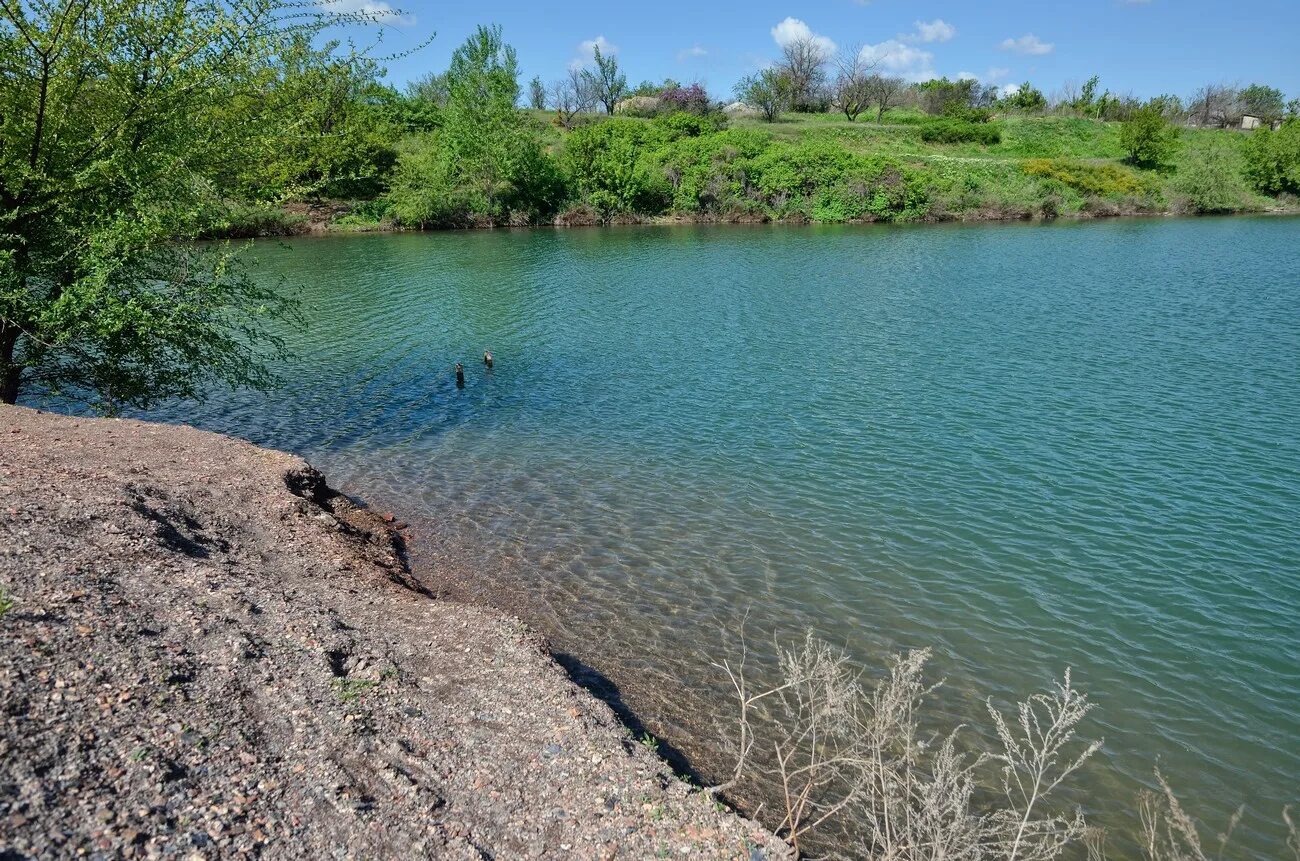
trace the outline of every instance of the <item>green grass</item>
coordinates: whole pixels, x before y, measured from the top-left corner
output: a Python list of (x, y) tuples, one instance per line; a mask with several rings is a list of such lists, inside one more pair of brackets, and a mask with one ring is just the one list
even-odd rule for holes
[(348, 704), (355, 702), (378, 685), (379, 681), (373, 680), (340, 678), (334, 680), (333, 685), (336, 693), (341, 702)]
[(990, 152), (999, 156), (1014, 158), (1120, 159), (1126, 155), (1119, 143), (1119, 124), (1073, 117), (1009, 117), (1004, 120), (1003, 142), (990, 148)]
[(14, 605), (14, 600), (4, 587), (0, 587), (0, 617), (3, 617)]

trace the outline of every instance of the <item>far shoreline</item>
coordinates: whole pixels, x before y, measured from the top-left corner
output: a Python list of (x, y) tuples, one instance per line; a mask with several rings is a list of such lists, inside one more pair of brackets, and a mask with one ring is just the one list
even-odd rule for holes
[(300, 229), (265, 230), (256, 232), (230, 231), (205, 232), (195, 241), (322, 238), (364, 235), (439, 234), (580, 230), (655, 227), (772, 227), (795, 228), (821, 227), (932, 227), (990, 225), (1025, 225), (1080, 224), (1117, 221), (1196, 220), (1239, 218), (1300, 217), (1300, 204), (1294, 208), (1274, 208), (1211, 213), (1185, 213), (1168, 210), (1107, 213), (1063, 213), (1049, 217), (1034, 213), (1011, 215), (986, 214), (901, 221), (878, 219), (857, 219), (842, 221), (818, 221), (805, 219), (743, 218), (708, 218), (684, 215), (642, 217), (629, 215), (605, 219), (579, 220), (561, 219), (530, 224), (507, 224), (485, 223), (454, 226), (405, 227), (394, 224), (342, 225), (326, 221), (303, 222)]

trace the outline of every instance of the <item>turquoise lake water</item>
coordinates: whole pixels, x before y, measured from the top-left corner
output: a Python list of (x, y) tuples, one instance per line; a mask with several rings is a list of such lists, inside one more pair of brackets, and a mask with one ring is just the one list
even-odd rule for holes
[[(653, 731), (706, 762), (713, 717), (729, 717), (714, 659), (745, 612), (760, 671), (772, 641), (811, 627), (874, 669), (898, 649), (933, 646), (941, 717), (982, 723), (984, 696), (1004, 704), (1041, 687), (1066, 667), (1099, 704), (1089, 734), (1105, 736), (1105, 749), (1080, 781), (1080, 798), (1103, 825), (1131, 828), (1134, 796), (1158, 763), (1190, 809), (1217, 828), (1244, 802), (1243, 847), (1281, 855), (1280, 806), (1300, 799), (1300, 220), (1239, 218), (974, 227), (692, 227), (367, 236), (258, 243), (259, 268), (301, 284), (310, 328), (290, 344), (301, 356), (274, 395), (236, 394), (156, 413), (304, 454), (347, 489), (412, 519), (427, 565), (452, 552), (487, 573), (473, 588), (517, 607), (564, 649), (601, 669)], [(450, 365), (465, 362), (467, 387), (455, 389)], [(485, 347), (497, 357), (490, 375), (478, 360)]]

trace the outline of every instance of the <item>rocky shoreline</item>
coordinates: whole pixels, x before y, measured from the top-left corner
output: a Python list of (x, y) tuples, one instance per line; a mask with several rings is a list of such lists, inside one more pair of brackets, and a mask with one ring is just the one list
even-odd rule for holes
[(632, 738), (607, 705), (573, 683), (524, 624), (491, 609), (439, 600), (409, 572), (399, 526), (330, 489), (321, 475), (297, 457), (195, 429), (121, 420), (72, 418), (15, 407), (0, 407), (0, 588), (13, 604), (0, 614), (0, 858), (137, 857), (735, 858), (753, 860), (791, 857), (787, 844), (678, 779), (664, 762)]

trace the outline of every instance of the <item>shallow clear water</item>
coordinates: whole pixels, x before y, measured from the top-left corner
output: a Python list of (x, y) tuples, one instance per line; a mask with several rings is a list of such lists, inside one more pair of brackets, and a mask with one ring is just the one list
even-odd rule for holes
[[(240, 394), (160, 413), (305, 454), (350, 490), (393, 508), (489, 573), (482, 590), (515, 599), (560, 645), (604, 670), (653, 730), (706, 757), (711, 715), (727, 715), (713, 658), (743, 613), (759, 646), (811, 626), (873, 668), (896, 649), (933, 645), (936, 671), (950, 680), (937, 706), (953, 718), (980, 718), (985, 695), (1003, 703), (1040, 687), (1067, 665), (1100, 705), (1092, 732), (1106, 737), (1104, 754), (1082, 780), (1100, 822), (1129, 828), (1134, 795), (1158, 761), (1189, 807), (1217, 828), (1240, 802), (1251, 806), (1241, 839), (1269, 855), (1280, 846), (1279, 808), (1300, 798), (1300, 220), (1206, 219), (1052, 225), (901, 228), (656, 228), (374, 236), (258, 244), (261, 269), (303, 284), (309, 324), (283, 390), (270, 396)], [(451, 364), (459, 358), (469, 371), (465, 390), (453, 387)], [(477, 360), (486, 347), (497, 357), (490, 375)]]

